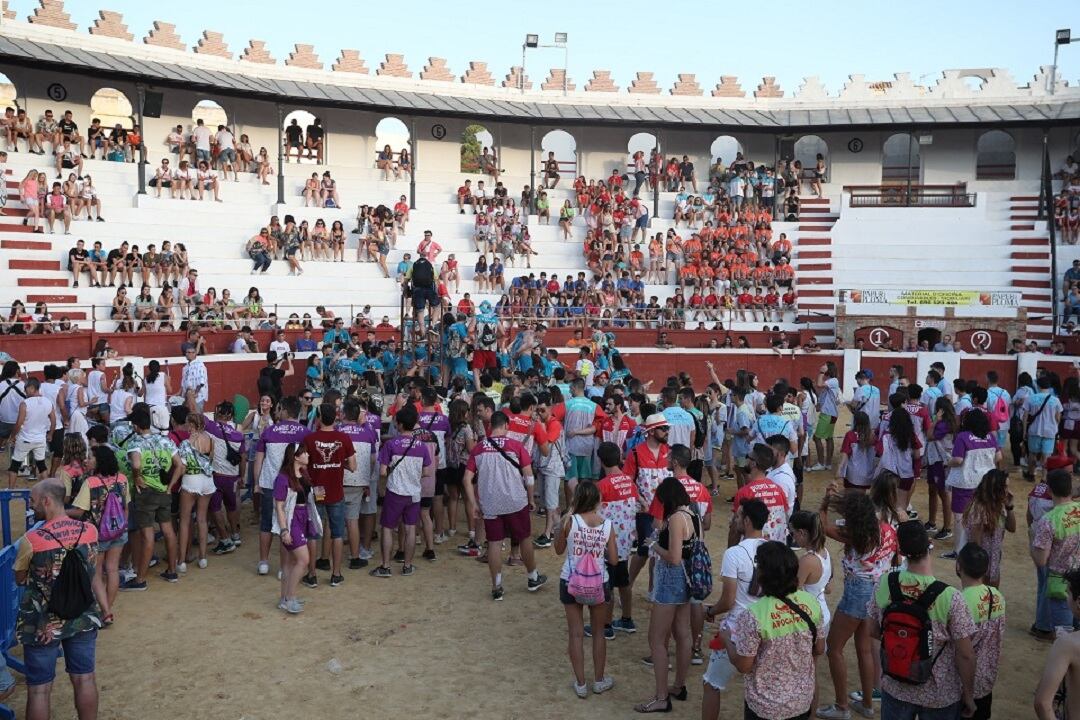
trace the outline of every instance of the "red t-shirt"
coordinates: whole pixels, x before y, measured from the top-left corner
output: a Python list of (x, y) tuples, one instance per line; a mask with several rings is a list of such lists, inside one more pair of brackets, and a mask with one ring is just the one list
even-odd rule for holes
[(786, 512), (787, 504), (786, 495), (783, 489), (765, 476), (758, 479), (750, 481), (736, 492), (733, 503), (733, 511), (737, 509), (743, 500), (756, 498), (762, 500), (769, 510), (769, 517), (763, 530), (763, 537), (770, 540), (786, 541), (787, 531), (787, 517)]
[(323, 488), (326, 494), (320, 498), (322, 491), (315, 490), (316, 499), (329, 504), (342, 501), (344, 497), (343, 488), (343, 478), (346, 461), (356, 453), (352, 441), (345, 433), (335, 430), (320, 429), (308, 435), (303, 442), (304, 446), (308, 453), (308, 471), (313, 487)]
[[(696, 503), (699, 514), (702, 518), (713, 511), (712, 495), (703, 484), (686, 475), (677, 478), (687, 492), (692, 502)], [(663, 521), (663, 507), (658, 498), (654, 495), (648, 511), (658, 522)]]
[(667, 444), (661, 444), (655, 457), (646, 442), (635, 446), (627, 455), (623, 467), (624, 473), (634, 479), (643, 501), (647, 504), (651, 504), (657, 487), (664, 478), (672, 474), (668, 469), (668, 457), (670, 450)]

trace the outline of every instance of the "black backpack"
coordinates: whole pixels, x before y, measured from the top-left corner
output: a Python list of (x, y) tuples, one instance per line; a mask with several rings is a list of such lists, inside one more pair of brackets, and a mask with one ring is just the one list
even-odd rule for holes
[(90, 577), (84, 560), (77, 550), (85, 526), (81, 524), (79, 535), (72, 547), (65, 547), (53, 534), (42, 526), (41, 531), (49, 536), (55, 542), (60, 545), (64, 553), (59, 573), (52, 581), (47, 609), (50, 613), (63, 620), (72, 620), (79, 617), (91, 607), (95, 600)]
[(413, 263), (412, 270), (412, 280), (414, 287), (433, 287), (434, 283), (434, 271), (430, 262), (422, 256)]
[(700, 449), (704, 447), (708, 436), (708, 430), (707, 421), (703, 416), (699, 418), (696, 414), (691, 413), (695, 427), (695, 434), (694, 447)]
[(271, 375), (273, 368), (267, 367), (263, 367), (260, 371), (257, 381), (257, 389), (260, 395), (268, 395), (273, 397), (275, 393), (274, 383)]

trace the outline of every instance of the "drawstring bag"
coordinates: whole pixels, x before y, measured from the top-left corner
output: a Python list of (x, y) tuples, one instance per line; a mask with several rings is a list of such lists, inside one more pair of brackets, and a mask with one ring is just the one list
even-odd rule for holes
[(586, 552), (575, 564), (568, 580), (568, 593), (580, 604), (586, 606), (600, 605), (605, 602), (603, 573), (594, 556), (590, 552)]
[(104, 502), (98, 528), (99, 540), (103, 542), (111, 542), (120, 538), (128, 529), (127, 515), (122, 494), (118, 489), (121, 484), (114, 479), (114, 483), (110, 487)]

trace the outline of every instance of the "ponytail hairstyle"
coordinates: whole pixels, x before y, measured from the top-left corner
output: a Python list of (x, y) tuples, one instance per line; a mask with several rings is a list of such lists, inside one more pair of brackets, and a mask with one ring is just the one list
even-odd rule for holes
[(160, 374), (161, 367), (159, 361), (155, 360), (151, 360), (148, 365), (149, 369), (145, 379), (148, 385), (155, 383)]
[(804, 510), (800, 510), (792, 514), (788, 524), (792, 530), (801, 530), (807, 533), (807, 542), (803, 548), (818, 553), (825, 547), (826, 537), (818, 513)]

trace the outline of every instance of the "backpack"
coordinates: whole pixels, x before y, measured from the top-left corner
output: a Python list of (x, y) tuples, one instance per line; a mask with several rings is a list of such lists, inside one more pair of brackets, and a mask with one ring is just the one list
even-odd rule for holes
[[(587, 551), (574, 564), (567, 582), (567, 591), (579, 604), (587, 606), (602, 605), (605, 601), (605, 593), (603, 573), (594, 555)], [(575, 524), (580, 521), (575, 517)]]
[[(712, 563), (710, 554), (705, 544), (701, 538), (697, 523), (695, 521), (695, 534), (685, 552), (688, 553), (683, 561), (688, 584), (689, 594), (692, 599), (701, 601), (707, 598), (712, 592), (713, 582)], [(692, 519), (696, 519), (696, 515), (691, 515)]]
[(430, 262), (425, 257), (421, 256), (413, 263), (412, 274), (412, 282), (414, 287), (431, 288), (434, 284), (434, 271)]
[(932, 655), (933, 631), (929, 610), (942, 592), (949, 587), (946, 583), (936, 580), (929, 585), (917, 599), (904, 595), (900, 583), (900, 572), (890, 572), (887, 577), (890, 599), (881, 616), (881, 646), (880, 651), (882, 671), (890, 677), (905, 684), (918, 685), (926, 683), (931, 678), (933, 666), (943, 650), (944, 646)]
[(1010, 419), (1010, 411), (1002, 393), (998, 393), (996, 401), (990, 411), (990, 417), (1000, 425), (1008, 423)]
[(64, 553), (59, 573), (52, 581), (49, 600), (46, 608), (48, 612), (63, 620), (72, 620), (79, 617), (93, 605), (94, 599), (90, 576), (87, 570), (85, 562), (78, 552), (77, 547), (85, 526), (80, 524), (80, 533), (72, 547), (64, 547), (50, 531), (43, 527), (39, 530), (46, 534), (63, 549)]
[(102, 507), (101, 515), (98, 522), (99, 540), (103, 542), (110, 542), (122, 537), (128, 528), (127, 516), (122, 494), (116, 490), (120, 483), (114, 482), (109, 489)]
[(695, 435), (694, 446), (696, 449), (700, 449), (704, 447), (707, 436), (708, 429), (707, 420), (703, 417), (699, 418), (696, 414), (690, 413), (693, 419), (695, 428)]

